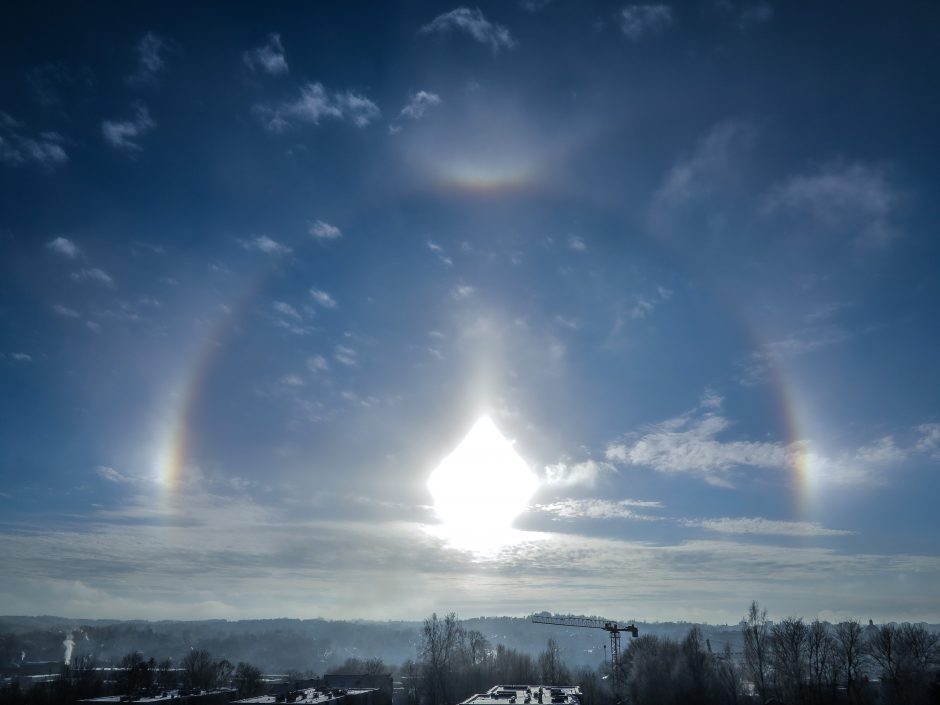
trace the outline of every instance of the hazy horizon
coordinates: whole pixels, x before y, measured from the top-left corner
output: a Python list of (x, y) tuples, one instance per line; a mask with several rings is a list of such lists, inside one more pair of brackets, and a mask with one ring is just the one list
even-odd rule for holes
[(753, 599), (779, 617), (940, 622), (940, 325), (940, 197), (940, 100), (940, 5), (712, 0), (652, 3), (525, 0), (468, 4), (420, 1), (404, 3), (204, 4), (183, 9), (158, 3), (10, 7), (0, 32), (0, 601), (5, 613), (168, 618), (255, 618), (318, 614), (330, 618), (568, 612), (657, 621), (738, 622)]

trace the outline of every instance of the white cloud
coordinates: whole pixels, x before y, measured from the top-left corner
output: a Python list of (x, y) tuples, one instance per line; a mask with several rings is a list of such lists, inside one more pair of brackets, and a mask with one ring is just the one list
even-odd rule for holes
[(652, 215), (655, 220), (666, 219), (674, 210), (706, 198), (738, 172), (738, 157), (750, 146), (756, 135), (756, 129), (750, 124), (740, 120), (728, 120), (719, 123), (705, 134), (689, 157), (676, 163), (667, 174), (653, 198)]
[(115, 148), (133, 152), (141, 150), (140, 139), (156, 126), (147, 109), (143, 104), (136, 104), (134, 117), (128, 120), (120, 121), (103, 121), (101, 127), (103, 137), (108, 144)]
[(276, 241), (265, 235), (261, 235), (246, 241), (241, 241), (242, 247), (247, 250), (260, 252), (270, 255), (283, 255), (292, 252), (291, 248)]
[(800, 440), (789, 443), (742, 440), (723, 440), (719, 437), (732, 429), (732, 421), (716, 413), (718, 409), (707, 397), (698, 409), (654, 425), (630, 442), (609, 443), (605, 451), (607, 461), (648, 467), (665, 475), (693, 475), (715, 486), (733, 487), (734, 472), (747, 468), (767, 469), (788, 471), (799, 466), (816, 481), (837, 485), (862, 484), (884, 484), (887, 480), (886, 471), (904, 462), (908, 456), (907, 451), (898, 447), (889, 435), (871, 444), (830, 456), (819, 452), (810, 441)]
[(114, 283), (113, 278), (100, 268), (85, 268), (71, 274), (71, 278), (75, 281), (85, 281), (97, 283), (109, 287), (113, 287)]
[(631, 311), (631, 317), (635, 319), (641, 319), (647, 317), (660, 304), (670, 299), (672, 295), (672, 291), (659, 285), (654, 293), (646, 296), (641, 295), (636, 297), (634, 305)]
[(564, 487), (580, 485), (593, 486), (601, 476), (616, 472), (612, 464), (605, 462), (598, 462), (590, 459), (578, 463), (570, 464), (564, 461), (545, 467), (545, 484), (552, 486), (560, 486)]
[(897, 446), (892, 436), (885, 436), (875, 441), (873, 444), (859, 448), (855, 453), (855, 460), (864, 465), (894, 465), (904, 461), (907, 457), (907, 453), (902, 449)]
[(608, 460), (649, 467), (664, 474), (691, 473), (716, 484), (728, 485), (727, 471), (736, 466), (779, 468), (787, 466), (789, 459), (788, 449), (783, 444), (751, 441), (718, 441), (716, 436), (730, 427), (730, 422), (723, 417), (707, 413), (698, 417), (688, 414), (656, 425), (632, 444), (609, 444), (605, 453)]
[(322, 307), (331, 309), (336, 308), (337, 304), (334, 298), (330, 294), (325, 291), (317, 289), (311, 289), (309, 293), (316, 303)]
[(498, 53), (501, 49), (509, 49), (515, 46), (515, 41), (508, 29), (501, 25), (492, 23), (486, 19), (480, 10), (460, 7), (438, 16), (429, 23), (421, 28), (421, 33), (448, 33), (452, 31), (459, 31), (468, 34), (478, 42), (490, 46), (494, 53)]
[(742, 373), (738, 381), (745, 386), (751, 386), (765, 381), (768, 377), (770, 370), (784, 361), (842, 343), (850, 339), (849, 333), (835, 326), (808, 328), (781, 339), (767, 342), (760, 349), (753, 352), (746, 360), (741, 363)]
[(126, 475), (111, 467), (100, 465), (95, 468), (95, 473), (101, 478), (107, 481), (115, 483), (131, 483), (135, 481)]
[(740, 518), (722, 517), (713, 519), (688, 519), (680, 521), (684, 526), (701, 528), (711, 531), (729, 534), (762, 535), (809, 537), (821, 537), (850, 535), (856, 532), (827, 528), (816, 522), (788, 521), (772, 520), (758, 517), (746, 518)]
[(381, 112), (374, 102), (365, 97), (349, 91), (342, 93), (329, 93), (321, 83), (309, 83), (301, 87), (299, 96), (295, 101), (282, 103), (275, 107), (264, 105), (257, 105), (254, 109), (266, 128), (274, 132), (282, 132), (296, 122), (304, 122), (318, 125), (323, 118), (348, 120), (360, 128), (381, 117)]
[(636, 41), (646, 35), (659, 34), (673, 24), (673, 14), (670, 6), (663, 4), (638, 4), (625, 6), (620, 13), (620, 28), (629, 39)]
[(304, 386), (304, 382), (299, 376), (290, 374), (281, 377), (280, 382), (283, 385), (290, 387), (299, 387)]
[(73, 309), (59, 304), (53, 306), (54, 312), (64, 317), (73, 318), (79, 318), (79, 313)]
[(628, 499), (617, 501), (613, 501), (598, 499), (569, 499), (555, 502), (545, 505), (537, 505), (538, 509), (547, 513), (554, 514), (556, 519), (653, 519), (654, 517), (636, 512), (635, 508), (660, 508), (664, 505), (659, 502)]
[(453, 265), (453, 260), (449, 257), (446, 254), (443, 247), (431, 240), (428, 240), (426, 244), (429, 250), (436, 254), (439, 260), (446, 265), (451, 266)]
[(288, 74), (289, 68), (279, 34), (271, 33), (264, 45), (245, 52), (243, 56), (244, 63), (253, 71), (262, 71), (270, 75), (277, 76)]
[(307, 360), (307, 367), (311, 372), (318, 373), (327, 370), (329, 366), (327, 360), (321, 355), (312, 355)]
[(132, 83), (141, 83), (154, 81), (157, 74), (162, 71), (165, 65), (163, 56), (168, 47), (165, 41), (153, 32), (147, 32), (142, 38), (136, 47), (138, 58), (138, 64), (136, 72), (127, 79)]
[(437, 94), (421, 90), (415, 93), (410, 97), (409, 101), (402, 109), (400, 113), (400, 117), (416, 120), (423, 118), (427, 110), (440, 104), (441, 100)]
[(568, 244), (569, 248), (575, 251), (579, 252), (583, 252), (587, 250), (587, 245), (583, 238), (576, 236), (570, 236), (568, 239)]
[(296, 309), (288, 303), (279, 301), (275, 301), (272, 305), (275, 311), (284, 316), (297, 321), (302, 320), (302, 317)]
[(935, 459), (940, 460), (940, 423), (932, 423), (919, 425), (917, 429), (921, 436), (915, 445), (918, 451), (930, 454)]
[(337, 345), (334, 350), (334, 359), (346, 366), (355, 366), (357, 363), (357, 355), (355, 351), (347, 346)]
[(57, 237), (47, 243), (47, 247), (54, 252), (72, 259), (76, 258), (81, 252), (75, 243), (68, 239), (63, 237)]
[(340, 228), (321, 220), (317, 220), (310, 226), (308, 231), (310, 235), (320, 241), (327, 241), (339, 239), (342, 235)]
[(772, 5), (765, 0), (745, 0), (741, 2), (736, 2), (732, 0), (717, 0), (713, 6), (717, 10), (732, 18), (735, 23), (742, 31), (747, 30), (754, 26), (768, 22), (774, 17), (774, 11)]
[(20, 352), (15, 352), (11, 354), (12, 359), (17, 362), (32, 362), (32, 356), (26, 353)]
[(831, 162), (812, 173), (794, 176), (772, 188), (763, 200), (765, 213), (785, 212), (805, 217), (826, 229), (855, 235), (857, 240), (871, 244), (884, 244), (898, 236), (899, 232), (893, 222), (900, 198), (899, 192), (883, 169), (859, 163)]
[(52, 169), (65, 163), (68, 158), (62, 144), (64, 138), (56, 132), (43, 132), (33, 138), (23, 131), (23, 126), (9, 115), (0, 110), (0, 162), (12, 166), (22, 166), (28, 164), (34, 164), (47, 169)]
[(474, 295), (475, 291), (475, 287), (469, 285), (465, 285), (458, 285), (453, 288), (451, 294), (454, 299), (459, 300), (464, 300)]

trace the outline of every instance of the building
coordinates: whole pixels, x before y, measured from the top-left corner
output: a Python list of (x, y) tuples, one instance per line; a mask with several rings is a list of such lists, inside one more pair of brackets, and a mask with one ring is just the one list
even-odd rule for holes
[(463, 701), (460, 705), (581, 705), (581, 692), (579, 686), (515, 685), (496, 685), (484, 693), (474, 695)]
[(319, 688), (306, 688), (283, 691), (236, 701), (232, 705), (239, 705), (261, 703), (295, 703), (305, 705), (377, 705), (376, 696), (380, 693), (375, 689), (353, 689), (349, 690), (321, 687)]
[(327, 674), (323, 676), (322, 682), (325, 687), (349, 690), (368, 689), (376, 689), (387, 698), (387, 701), (378, 701), (375, 705), (384, 705), (391, 703), (393, 695), (393, 679), (390, 673), (383, 674)]

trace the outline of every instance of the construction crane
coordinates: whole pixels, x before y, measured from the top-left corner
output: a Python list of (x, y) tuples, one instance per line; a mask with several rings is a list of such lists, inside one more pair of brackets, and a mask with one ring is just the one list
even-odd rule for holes
[(589, 618), (567, 617), (557, 617), (534, 615), (530, 618), (533, 623), (549, 624), (553, 625), (586, 628), (604, 629), (610, 633), (611, 655), (611, 664), (614, 668), (616, 674), (620, 661), (620, 636), (622, 632), (629, 632), (633, 638), (638, 637), (638, 630), (635, 624), (623, 626), (613, 621)]

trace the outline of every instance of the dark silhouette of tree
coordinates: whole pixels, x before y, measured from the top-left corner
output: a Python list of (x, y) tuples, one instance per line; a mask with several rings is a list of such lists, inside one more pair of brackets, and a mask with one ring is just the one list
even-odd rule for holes
[(188, 688), (210, 689), (214, 684), (216, 673), (215, 665), (209, 652), (201, 649), (193, 649), (181, 660), (180, 665), (183, 671), (183, 681)]
[(837, 650), (844, 679), (847, 697), (851, 703), (858, 698), (860, 673), (865, 653), (862, 629), (857, 619), (851, 619), (838, 624), (835, 629), (835, 636), (837, 643)]
[(744, 620), (743, 634), (744, 638), (744, 652), (746, 673), (755, 687), (762, 703), (768, 699), (767, 679), (769, 668), (769, 627), (766, 609), (761, 609), (756, 599), (751, 604)]
[(561, 656), (560, 649), (555, 639), (550, 638), (547, 643), (547, 648), (538, 657), (538, 664), (540, 679), (540, 683), (547, 685), (563, 685), (571, 683), (571, 676)]
[(125, 655), (119, 663), (120, 670), (117, 677), (117, 686), (120, 693), (125, 694), (134, 694), (146, 691), (151, 688), (156, 664), (153, 658), (145, 661), (142, 654), (138, 652), (132, 652)]
[(806, 702), (804, 688), (808, 666), (808, 656), (807, 649), (808, 629), (801, 618), (787, 617), (772, 627), (770, 631), (770, 647), (774, 686), (779, 698), (785, 703)]
[(239, 662), (235, 669), (234, 676), (234, 684), (237, 690), (238, 698), (242, 699), (256, 696), (262, 694), (263, 689), (262, 673), (260, 669), (249, 663), (243, 662)]
[(440, 620), (435, 612), (431, 617), (425, 620), (422, 629), (422, 642), (421, 653), (424, 673), (423, 678), (429, 705), (449, 705), (451, 689), (451, 669), (461, 629), (455, 613), (450, 613)]
[(836, 643), (825, 624), (816, 619), (809, 626), (806, 637), (808, 684), (812, 702), (817, 703), (831, 702), (835, 695), (839, 672), (836, 651)]

